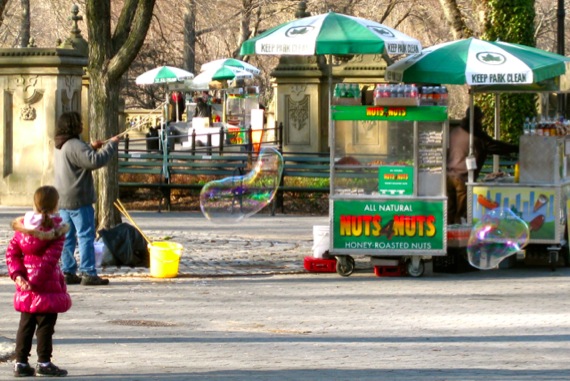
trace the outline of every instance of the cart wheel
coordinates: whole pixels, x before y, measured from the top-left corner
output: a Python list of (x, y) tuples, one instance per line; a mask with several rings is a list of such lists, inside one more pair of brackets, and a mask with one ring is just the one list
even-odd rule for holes
[(559, 252), (554, 250), (549, 252), (549, 263), (552, 271), (555, 271), (556, 269), (559, 257)]
[(423, 259), (415, 257), (412, 257), (411, 259), (407, 261), (406, 266), (407, 264), (407, 271), (410, 276), (415, 277), (421, 277), (424, 273), (425, 269), (425, 265)]
[(346, 277), (350, 276), (354, 271), (355, 267), (355, 263), (354, 259), (350, 256), (346, 255), (348, 256), (338, 256), (337, 259), (336, 270), (339, 275)]

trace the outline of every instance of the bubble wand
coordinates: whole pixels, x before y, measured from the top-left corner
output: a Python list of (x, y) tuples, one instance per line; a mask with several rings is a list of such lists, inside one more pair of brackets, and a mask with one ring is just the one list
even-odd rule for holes
[[(119, 138), (120, 138), (124, 135), (133, 130), (138, 129), (143, 125), (147, 123), (150, 118), (150, 114), (156, 111), (164, 106), (165, 102), (163, 102), (153, 110), (148, 111), (148, 115), (146, 116), (137, 123), (129, 127), (124, 131), (115, 136)], [(103, 141), (103, 144), (108, 142), (113, 138), (110, 138)]]

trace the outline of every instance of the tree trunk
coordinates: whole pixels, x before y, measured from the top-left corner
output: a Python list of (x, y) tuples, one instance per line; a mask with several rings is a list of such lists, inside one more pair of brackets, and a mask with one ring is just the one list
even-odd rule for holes
[[(91, 106), (89, 109), (90, 140), (105, 140), (119, 133), (118, 111), (120, 82), (115, 80), (111, 80), (101, 72), (93, 70), (90, 73), (90, 82), (89, 101)], [(98, 191), (98, 201), (95, 208), (98, 223), (97, 230), (114, 226), (121, 221), (120, 214), (114, 206), (114, 201), (119, 198), (118, 179), (118, 157), (116, 154), (106, 166), (94, 172), (95, 187)]]
[(0, 0), (0, 27), (3, 23), (4, 19), (4, 12), (7, 5), (10, 0)]
[[(111, 31), (111, 0), (87, 0), (86, 5), (86, 11), (89, 41), (89, 63), (88, 70), (90, 77), (89, 104), (90, 139), (106, 140), (119, 133), (118, 111), (119, 105), (120, 78), (127, 69), (138, 53), (143, 43), (149, 27), (152, 16), (155, 0), (125, 0), (113, 35)], [(114, 227), (120, 220), (120, 214), (114, 206), (114, 202), (118, 199), (118, 160), (116, 155), (108, 165), (95, 172), (95, 183), (98, 196), (98, 202), (95, 207), (97, 222), (97, 229)]]
[(184, 48), (183, 52), (185, 69), (193, 73), (197, 73), (195, 65), (196, 26), (196, 0), (186, 0), (186, 3), (184, 17)]
[(23, 48), (28, 47), (30, 40), (30, 0), (21, 0), (21, 5), (22, 9), (21, 13), (20, 32), (19, 47)]
[(473, 31), (468, 28), (462, 15), (458, 5), (457, 0), (439, 0), (441, 6), (443, 10), (444, 15), (450, 27), (454, 40), (462, 39), (467, 38), (473, 35)]

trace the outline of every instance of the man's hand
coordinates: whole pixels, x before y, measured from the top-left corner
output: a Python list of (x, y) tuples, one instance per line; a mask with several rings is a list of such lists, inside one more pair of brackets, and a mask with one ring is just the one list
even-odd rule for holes
[(99, 149), (103, 146), (103, 142), (101, 140), (97, 140), (92, 142), (91, 141), (91, 145), (94, 150), (98, 150)]

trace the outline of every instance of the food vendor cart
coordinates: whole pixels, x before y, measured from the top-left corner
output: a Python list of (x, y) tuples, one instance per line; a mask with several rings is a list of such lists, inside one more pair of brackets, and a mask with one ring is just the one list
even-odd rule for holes
[(418, 99), (390, 99), (379, 105), (360, 106), (338, 105), (331, 107), (332, 121), (330, 132), (331, 165), (330, 172), (331, 185), (330, 198), (330, 244), (329, 253), (337, 258), (337, 273), (347, 277), (353, 272), (355, 265), (354, 256), (368, 256), (380, 259), (396, 259), (398, 264), (406, 267), (410, 276), (422, 276), (424, 271), (424, 262), (434, 256), (446, 255), (447, 245), (447, 210), (445, 159), (448, 124), (447, 106), (418, 106)]
[[(532, 47), (500, 41), (487, 41), (471, 38), (438, 44), (423, 50), (421, 54), (405, 58), (389, 66), (384, 74), (388, 80), (409, 83), (435, 83), (465, 85), (470, 87), (471, 132), (470, 139), (470, 156), (467, 161), (468, 169), (473, 158), (473, 92), (496, 93), (495, 138), (499, 136), (499, 94), (505, 92), (529, 92), (542, 93), (567, 91), (569, 82), (570, 58)], [(530, 249), (534, 245), (545, 245), (552, 261), (558, 258), (558, 254), (565, 245), (563, 237), (566, 224), (567, 174), (566, 138), (553, 137), (523, 136), (520, 143), (520, 182), (516, 184), (499, 181), (481, 184), (473, 178), (474, 168), (470, 168), (468, 187), (468, 222), (475, 223), (484, 215), (485, 211), (497, 206), (512, 208), (530, 225)]]
[[(468, 183), (468, 222), (474, 224), (481, 220), (488, 210), (498, 207), (509, 208), (529, 225), (530, 239), (525, 249), (526, 255), (546, 256), (553, 271), (561, 259), (567, 267), (570, 257), (567, 242), (567, 222), (570, 194), (570, 137), (565, 129), (558, 129), (555, 136), (535, 135), (521, 135), (519, 143), (519, 157), (518, 180), (512, 176), (491, 176)], [(549, 93), (541, 93), (542, 97)]]

